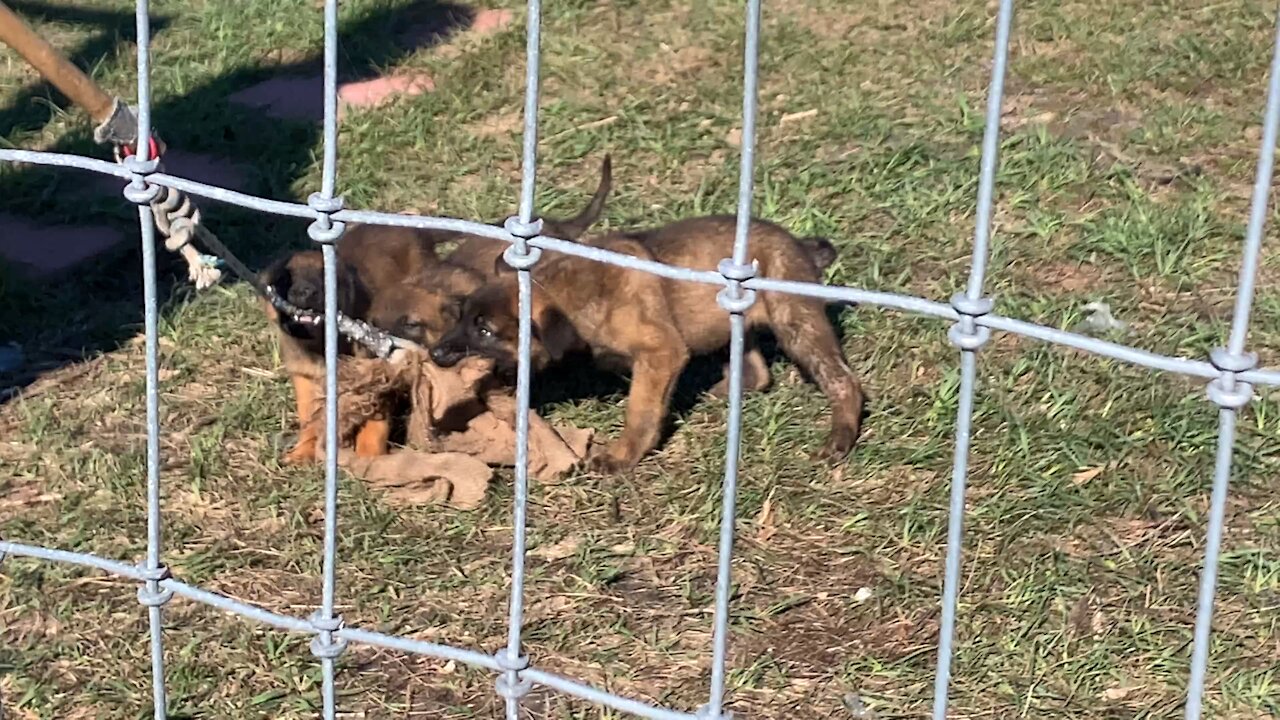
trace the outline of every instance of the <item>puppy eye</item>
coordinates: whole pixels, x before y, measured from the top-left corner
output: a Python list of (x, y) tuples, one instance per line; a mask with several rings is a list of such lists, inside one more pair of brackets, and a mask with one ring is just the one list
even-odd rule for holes
[(487, 326), (483, 325), (479, 325), (477, 329), (478, 334), (482, 337), (489, 338), (493, 336), (493, 332)]

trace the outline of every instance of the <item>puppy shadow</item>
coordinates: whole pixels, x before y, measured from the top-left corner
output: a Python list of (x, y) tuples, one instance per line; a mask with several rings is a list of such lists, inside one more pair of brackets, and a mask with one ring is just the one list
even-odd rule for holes
[[(0, 213), (25, 223), (96, 227), (118, 233), (122, 240), (104, 252), (57, 275), (33, 277), (19, 265), (0, 260), (0, 344), (19, 345), (25, 362), (16, 369), (0, 370), (0, 404), (20, 395), (19, 390), (54, 370), (123, 346), (141, 330), (143, 316), (137, 210), (121, 197), (124, 182), (63, 168), (16, 166), (0, 175)], [(240, 191), (267, 198), (303, 201), (296, 186), (314, 165), (319, 145), (323, 53), (318, 40), (302, 54), (266, 53), (259, 60), (207, 78), (178, 95), (161, 95), (153, 105), (154, 126), (175, 159), (179, 153), (209, 158), (236, 171)], [(412, 53), (470, 27), (477, 14), (473, 8), (444, 0), (412, 0), (381, 4), (342, 20), (339, 32), (341, 81), (358, 82), (382, 75)], [(11, 7), (42, 32), (41, 20), (73, 25), (85, 33), (85, 39), (66, 49), (66, 56), (80, 68), (132, 66), (131, 44), (135, 41), (134, 12), (28, 0), (12, 0)], [(258, 268), (285, 249), (306, 245), (305, 222), (198, 199), (207, 226), (251, 268)], [(0, 105), (0, 137), (19, 146), (63, 115), (82, 113), (41, 79), (6, 94)], [(193, 294), (184, 263), (173, 253), (157, 248), (159, 305)], [(94, 143), (87, 122), (65, 132), (45, 150), (107, 159), (111, 151)], [(152, 16), (153, 35), (160, 43), (175, 26), (175, 18), (158, 12)], [(131, 83), (103, 88), (132, 99)], [(281, 105), (301, 110), (284, 116), (272, 110)], [(192, 172), (193, 179), (231, 184)]]

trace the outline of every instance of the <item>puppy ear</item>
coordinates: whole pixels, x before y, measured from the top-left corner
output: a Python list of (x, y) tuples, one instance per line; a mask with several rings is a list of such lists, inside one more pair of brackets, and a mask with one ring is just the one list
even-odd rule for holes
[(258, 279), (264, 284), (273, 286), (279, 291), (283, 292), (282, 286), (288, 286), (291, 276), (289, 269), (289, 261), (293, 255), (286, 255), (276, 259), (267, 267), (259, 272)]
[(355, 269), (350, 265), (343, 263), (338, 265), (339, 303), (339, 310), (349, 316), (361, 317), (367, 313), (372, 303), (372, 294)]
[(441, 306), (442, 314), (448, 323), (456, 323), (460, 321), (466, 297), (459, 295), (447, 295)]
[(577, 340), (576, 332), (565, 316), (557, 310), (551, 308), (537, 319), (533, 326), (534, 337), (538, 339), (551, 361), (560, 361), (575, 344)]
[(516, 271), (508, 265), (503, 254), (499, 254), (494, 261), (493, 275), (497, 277), (513, 273)]

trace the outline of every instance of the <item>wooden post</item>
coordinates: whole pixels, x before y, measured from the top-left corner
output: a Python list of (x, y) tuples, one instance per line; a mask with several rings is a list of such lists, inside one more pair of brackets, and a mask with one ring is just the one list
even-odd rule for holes
[(103, 123), (112, 115), (115, 99), (96, 84), (83, 72), (40, 36), (5, 4), (0, 1), (0, 41), (11, 47), (30, 64), (51, 84), (74, 103), (85, 109), (96, 123)]

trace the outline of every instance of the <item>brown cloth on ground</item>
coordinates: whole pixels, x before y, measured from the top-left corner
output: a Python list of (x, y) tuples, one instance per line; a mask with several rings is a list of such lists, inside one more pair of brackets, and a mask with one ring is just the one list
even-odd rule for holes
[[(516, 401), (509, 393), (486, 388), (492, 368), (488, 362), (473, 357), (452, 368), (441, 368), (411, 352), (399, 351), (388, 361), (346, 357), (339, 368), (339, 436), (348, 443), (364, 420), (389, 414), (396, 394), (409, 393), (413, 405), (408, 428), (408, 448), (392, 450), (389, 455), (359, 458), (346, 449), (339, 450), (339, 464), (354, 476), (387, 493), (387, 499), (404, 504), (446, 504), (459, 509), (472, 509), (481, 504), (493, 472), (489, 465), (514, 466)], [(542, 482), (553, 482), (587, 456), (592, 434), (590, 429), (551, 425), (530, 409), (529, 420), (529, 475)]]
[(343, 449), (339, 453), (339, 465), (371, 487), (383, 491), (387, 500), (401, 505), (444, 504), (463, 510), (476, 509), (483, 501), (494, 471), (484, 462), (469, 455), (458, 453), (427, 453), (410, 450), (396, 450), (387, 455), (375, 457), (356, 457), (351, 450)]

